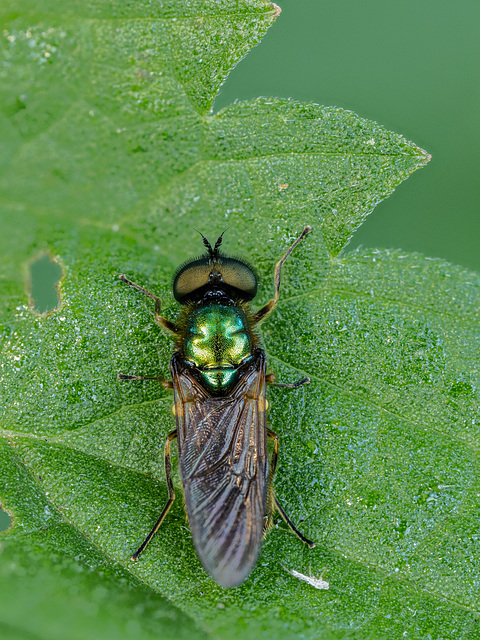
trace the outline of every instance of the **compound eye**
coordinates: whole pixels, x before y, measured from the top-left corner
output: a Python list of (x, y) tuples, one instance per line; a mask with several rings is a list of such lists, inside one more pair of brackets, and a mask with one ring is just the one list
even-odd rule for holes
[(251, 268), (246, 264), (239, 260), (231, 258), (221, 257), (218, 262), (217, 266), (225, 283), (234, 288), (243, 294), (241, 297), (246, 301), (254, 298), (257, 291), (257, 280), (255, 275)]
[(173, 292), (176, 299), (180, 303), (194, 291), (204, 286), (208, 283), (212, 267), (208, 259), (200, 259), (191, 262), (182, 267), (174, 277), (173, 286)]

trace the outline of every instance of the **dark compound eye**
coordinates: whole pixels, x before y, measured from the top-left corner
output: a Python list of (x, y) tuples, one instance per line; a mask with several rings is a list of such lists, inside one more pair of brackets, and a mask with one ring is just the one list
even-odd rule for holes
[(183, 265), (175, 275), (173, 283), (173, 292), (177, 301), (183, 304), (191, 300), (199, 299), (206, 290), (215, 288), (224, 290), (226, 294), (231, 294), (244, 301), (250, 301), (255, 297), (257, 290), (257, 281), (253, 270), (245, 263), (237, 259), (220, 256), (214, 260), (209, 257), (200, 258)]
[(224, 282), (247, 296), (246, 300), (250, 300), (255, 297), (257, 290), (257, 279), (252, 269), (245, 263), (237, 259), (225, 257), (220, 257), (216, 265), (222, 276)]
[(173, 292), (177, 301), (183, 304), (193, 301), (201, 300), (204, 296), (212, 295), (216, 296), (222, 295), (248, 302), (255, 297), (257, 290), (257, 280), (254, 272), (244, 261), (234, 258), (229, 258), (220, 254), (219, 250), (222, 243), (223, 233), (218, 238), (213, 248), (203, 234), (199, 232), (207, 250), (207, 254), (182, 265), (175, 274), (173, 282)]
[(212, 271), (212, 264), (208, 258), (204, 258), (195, 260), (184, 265), (180, 268), (174, 277), (173, 284), (173, 290), (176, 300), (181, 303), (187, 301), (191, 293), (207, 285)]

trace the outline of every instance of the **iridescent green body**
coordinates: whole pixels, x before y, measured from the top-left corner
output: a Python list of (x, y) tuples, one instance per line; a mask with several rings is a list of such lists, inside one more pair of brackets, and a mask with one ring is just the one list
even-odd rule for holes
[[(188, 517), (196, 550), (205, 570), (221, 587), (236, 587), (246, 579), (255, 565), (263, 538), (276, 508), (294, 533), (311, 548), (315, 544), (300, 533), (289, 519), (273, 492), (272, 483), (278, 456), (278, 436), (267, 427), (266, 384), (294, 389), (310, 381), (306, 377), (295, 383), (276, 383), (267, 371), (266, 355), (259, 343), (256, 327), (276, 306), (279, 295), (281, 268), (287, 257), (311, 230), (308, 225), (276, 264), (274, 277), (275, 296), (257, 311), (251, 312), (249, 304), (257, 294), (257, 279), (254, 271), (245, 261), (223, 255), (220, 251), (223, 233), (213, 247), (202, 234), (206, 254), (182, 264), (173, 278), (173, 294), (183, 308), (176, 320), (172, 321), (161, 315), (161, 301), (157, 296), (122, 275), (119, 279), (155, 300), (155, 320), (175, 337), (175, 350), (170, 361), (171, 381), (154, 376), (118, 375), (121, 380), (158, 380), (165, 388), (173, 389), (176, 428), (166, 436), (164, 454), (168, 499), (154, 526), (131, 559), (136, 560), (159, 529), (175, 498), (170, 459), (170, 442), (178, 438), (178, 457)], [(268, 438), (273, 439), (273, 448), (269, 456)]]
[(205, 388), (215, 395), (224, 395), (238, 379), (238, 367), (251, 355), (254, 341), (246, 314), (241, 307), (216, 303), (195, 308), (189, 313), (183, 343), (183, 350), (185, 359), (194, 365), (198, 371)]

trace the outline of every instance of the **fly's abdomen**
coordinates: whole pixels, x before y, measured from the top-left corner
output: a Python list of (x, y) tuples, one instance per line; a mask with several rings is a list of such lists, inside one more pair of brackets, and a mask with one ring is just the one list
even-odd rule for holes
[[(180, 466), (188, 516), (196, 551), (203, 565), (218, 584), (225, 587), (234, 587), (242, 583), (251, 571), (258, 557), (263, 536), (268, 477), (267, 438), (265, 407), (265, 354), (257, 348), (231, 393), (222, 397), (210, 397), (199, 402), (193, 401), (182, 415), (177, 414)], [(178, 393), (187, 392), (191, 381), (188, 368), (184, 367), (177, 355), (172, 360), (172, 371), (178, 382)]]

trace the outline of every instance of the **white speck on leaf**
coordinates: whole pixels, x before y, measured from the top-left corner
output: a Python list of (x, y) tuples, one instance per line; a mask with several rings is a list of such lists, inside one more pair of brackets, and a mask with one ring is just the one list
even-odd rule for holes
[(329, 590), (329, 584), (327, 581), (323, 580), (321, 576), (317, 578), (311, 575), (311, 568), (309, 571), (310, 575), (308, 576), (294, 570), (290, 570), (282, 564), (281, 566), (289, 573), (294, 577), (306, 582), (310, 585), (317, 589), (322, 590)]

